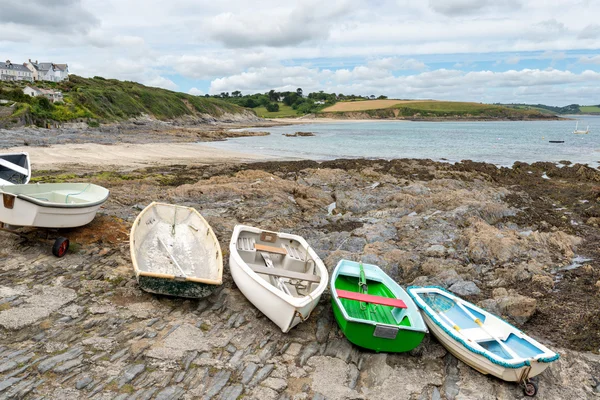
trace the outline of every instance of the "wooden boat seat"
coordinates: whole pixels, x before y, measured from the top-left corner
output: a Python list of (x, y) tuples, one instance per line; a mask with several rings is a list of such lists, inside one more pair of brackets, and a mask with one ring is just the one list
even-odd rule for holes
[(288, 253), (286, 249), (281, 247), (277, 247), (259, 244), (255, 244), (254, 247), (256, 251), (263, 252), (279, 254), (283, 255), (287, 255)]
[(249, 265), (252, 269), (256, 273), (286, 278), (292, 279), (296, 279), (313, 283), (320, 283), (321, 279), (320, 276), (304, 273), (297, 272), (279, 268), (271, 268), (254, 265)]
[(403, 300), (399, 299), (388, 298), (386, 297), (360, 293), (337, 289), (336, 292), (339, 298), (359, 301), (373, 304), (377, 304), (382, 305), (405, 309), (407, 307)]

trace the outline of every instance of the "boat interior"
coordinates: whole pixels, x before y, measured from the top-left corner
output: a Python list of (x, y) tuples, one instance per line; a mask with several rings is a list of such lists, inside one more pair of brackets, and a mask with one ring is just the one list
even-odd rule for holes
[(320, 273), (315, 262), (310, 255), (307, 248), (303, 247), (299, 241), (292, 239), (281, 238), (276, 233), (264, 231), (260, 233), (241, 230), (237, 242), (237, 249), (240, 256), (247, 265), (264, 280), (285, 293), (294, 297), (305, 297), (317, 289), (321, 280)]
[(25, 154), (7, 154), (3, 155), (0, 155), (0, 184), (26, 184), (29, 179), (29, 165), (28, 156)]
[(32, 200), (38, 202), (42, 202), (60, 204), (83, 204), (96, 202), (107, 196), (108, 192), (104, 187), (99, 191), (96, 186), (89, 184), (74, 184), (69, 187), (48, 184), (46, 185), (11, 186), (3, 188), (3, 191), (19, 195), (19, 197), (25, 200)]
[[(401, 308), (380, 304), (368, 303), (357, 300), (344, 298), (339, 299), (347, 314), (352, 318), (368, 320), (383, 324), (399, 326), (411, 326), (407, 308)], [(396, 299), (394, 293), (382, 282), (374, 277), (367, 276), (366, 279), (366, 294), (391, 299)], [(359, 278), (356, 274), (345, 274), (342, 269), (336, 278), (335, 285), (336, 290), (342, 290), (360, 293)]]
[(219, 280), (222, 272), (222, 259), (219, 245), (206, 224), (197, 214), (188, 208), (158, 204), (146, 212), (134, 232), (134, 239), (137, 262), (137, 268), (143, 272), (157, 273), (173, 275), (179, 278), (194, 278), (212, 280)]
[[(545, 353), (525, 338), (516, 335), (510, 326), (494, 316), (489, 317), (466, 304), (459, 305), (451, 299), (439, 293), (419, 293), (420, 297), (440, 316), (440, 320), (450, 325), (459, 327), (459, 333), (469, 341), (477, 344), (486, 350), (503, 359), (508, 360), (519, 358), (530, 358)], [(476, 323), (474, 317), (479, 319), (485, 328)], [(488, 332), (493, 332), (498, 341)], [(514, 354), (509, 353), (506, 348), (510, 349)]]

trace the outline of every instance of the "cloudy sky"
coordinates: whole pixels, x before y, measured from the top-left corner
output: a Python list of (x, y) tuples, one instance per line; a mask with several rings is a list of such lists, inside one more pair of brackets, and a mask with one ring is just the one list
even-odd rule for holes
[(385, 95), (396, 98), (424, 98), (494, 102), (522, 102), (558, 105), (600, 103), (600, 7), (597, 0), (325, 0), (275, 1), (219, 0), (2, 0), (0, 16), (0, 56), (15, 62), (35, 60), (69, 64), (70, 72), (84, 76), (101, 76), (134, 81), (193, 94), (216, 93), (238, 90), (247, 93), (303, 88), (305, 92), (319, 90), (346, 94)]

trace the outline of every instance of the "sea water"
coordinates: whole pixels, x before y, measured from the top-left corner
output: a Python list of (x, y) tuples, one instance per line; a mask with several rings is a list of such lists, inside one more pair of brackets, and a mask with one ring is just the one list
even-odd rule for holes
[[(269, 136), (246, 137), (211, 143), (213, 147), (240, 152), (301, 159), (324, 160), (340, 158), (381, 158), (385, 159), (408, 158), (428, 159), (452, 162), (467, 160), (492, 163), (501, 166), (512, 166), (515, 160), (530, 163), (538, 161), (558, 162), (563, 160), (598, 167), (600, 160), (600, 116), (571, 116), (572, 120), (548, 121), (492, 121), (470, 122), (433, 122), (385, 121), (319, 123), (246, 129), (250, 131), (269, 131)], [(579, 120), (579, 129), (585, 129), (589, 124), (590, 134), (578, 135), (572, 133), (575, 128), (575, 119)], [(298, 131), (315, 133), (314, 137), (287, 137), (283, 134), (292, 134)], [(549, 143), (550, 140), (564, 141), (564, 143)]]

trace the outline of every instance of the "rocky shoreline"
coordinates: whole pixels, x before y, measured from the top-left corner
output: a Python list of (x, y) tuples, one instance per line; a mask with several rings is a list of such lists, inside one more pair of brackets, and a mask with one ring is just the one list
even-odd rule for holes
[[(403, 285), (438, 284), (497, 313), (562, 355), (538, 380), (540, 399), (593, 398), (600, 389), (599, 271), (600, 172), (578, 164), (559, 168), (550, 163), (517, 164), (511, 169), (467, 161), (454, 165), (422, 160), (338, 160), (319, 163), (312, 161), (201, 165), (158, 166), (132, 171), (54, 171), (35, 176), (40, 181), (91, 181), (111, 189), (111, 197), (96, 219), (88, 226), (63, 232), (73, 242), (70, 254), (60, 260), (51, 255), (47, 243), (31, 232), (28, 239), (0, 232), (0, 398), (129, 399), (359, 399), (382, 398), (421, 399), (510, 399), (523, 397), (519, 386), (484, 376), (455, 359), (431, 336), (409, 354), (375, 354), (352, 346), (341, 334), (333, 318), (328, 291), (309, 320), (285, 335), (250, 304), (236, 288), (225, 264), (224, 284), (215, 294), (202, 301), (162, 297), (141, 292), (136, 283), (129, 257), (128, 234), (133, 218), (151, 201), (163, 201), (196, 207), (213, 227), (227, 260), (228, 241), (236, 222), (304, 235), (331, 271), (340, 257), (377, 264)], [(591, 259), (576, 269), (573, 264), (576, 255)]]

